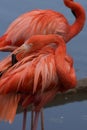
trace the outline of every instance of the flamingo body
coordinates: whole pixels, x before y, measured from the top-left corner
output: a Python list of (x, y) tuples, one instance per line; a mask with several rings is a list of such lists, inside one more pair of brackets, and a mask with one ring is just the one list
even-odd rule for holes
[[(5, 33), (3, 37), (1, 37), (1, 42), (0, 44), (7, 45), (5, 44), (9, 45), (11, 44), (13, 46), (19, 46), (21, 45), (28, 39), (33, 35), (42, 34), (58, 34), (62, 35), (66, 40), (66, 34), (69, 33), (69, 28), (68, 24), (69, 24), (65, 17), (61, 14), (56, 12), (57, 11), (47, 10), (34, 10), (30, 12), (28, 12), (24, 14), (19, 17), (14, 21), (12, 23), (9, 27)], [(4, 38), (4, 42), (3, 40)]]
[[(7, 102), (7, 105), (10, 104), (10, 112), (14, 111), (13, 112), (13, 115), (10, 116), (8, 111), (5, 110), (7, 109), (1, 109), (1, 111), (0, 115), (1, 119), (7, 120), (10, 122), (12, 122), (15, 116), (16, 111), (19, 101), (21, 101), (21, 103), (24, 108), (33, 103), (35, 106), (35, 111), (40, 111), (43, 106), (47, 104), (50, 100), (52, 100), (59, 91), (65, 91), (74, 87), (75, 87), (76, 83), (76, 79), (75, 72), (73, 67), (73, 63), (72, 59), (66, 52), (66, 48), (64, 40), (60, 37), (56, 35), (38, 35), (30, 38), (27, 42), (28, 48), (25, 49), (25, 46), (22, 45), (22, 46), (15, 50), (12, 54), (15, 53), (16, 57), (20, 52), (25, 50), (24, 56), (24, 58), (22, 54), (22, 59), (18, 59), (20, 60), (13, 66), (8, 67), (8, 68), (3, 74), (0, 79), (0, 94), (2, 95), (0, 99), (1, 100), (3, 96), (4, 103), (0, 102), (2, 107), (2, 108), (6, 107), (5, 102)], [(15, 99), (15, 103), (16, 101), (15, 107), (12, 107), (13, 102)], [(7, 112), (7, 116), (4, 115), (5, 112)], [(35, 52), (35, 50), (36, 46), (37, 48)], [(18, 51), (18, 49), (20, 50), (22, 51)], [(9, 56), (9, 60), (11, 60), (10, 58)], [(32, 47), (31, 45), (32, 42)]]
[(69, 24), (67, 19), (60, 13), (52, 10), (34, 10), (30, 12), (28, 12), (20, 16), (15, 20), (12, 23), (8, 28), (4, 35), (0, 38), (0, 50), (3, 51), (12, 51), (16, 49), (16, 48), (20, 46), (28, 39), (33, 35), (44, 34), (42, 35), (51, 34), (56, 34), (62, 36), (62, 37), (66, 43), (81, 31), (84, 25), (85, 21), (85, 12), (83, 8), (80, 4), (77, 3), (72, 0), (64, 0), (64, 4), (74, 12), (76, 20), (75, 21), (72, 25)]

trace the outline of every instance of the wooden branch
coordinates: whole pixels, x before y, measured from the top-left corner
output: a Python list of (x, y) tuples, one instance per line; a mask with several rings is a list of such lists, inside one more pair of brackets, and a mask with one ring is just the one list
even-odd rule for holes
[[(56, 94), (58, 95), (54, 98), (53, 102), (52, 100), (49, 104), (46, 104), (48, 105), (44, 107), (50, 107), (62, 105), (69, 103), (76, 102), (76, 101), (80, 101), (87, 100), (87, 78), (85, 78), (80, 80), (79, 80), (75, 89), (70, 90), (65, 93), (60, 94), (62, 93)], [(19, 106), (17, 112), (18, 113), (22, 112), (23, 110), (21, 106)], [(30, 107), (28, 109), (30, 112)]]

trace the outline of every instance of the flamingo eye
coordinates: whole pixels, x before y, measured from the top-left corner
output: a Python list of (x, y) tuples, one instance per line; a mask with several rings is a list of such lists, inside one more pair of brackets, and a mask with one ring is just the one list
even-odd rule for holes
[(33, 45), (33, 43), (30, 43), (29, 46), (32, 47)]
[(33, 45), (33, 43), (28, 43), (30, 44), (26, 43), (25, 44), (28, 49), (32, 49), (31, 48)]
[(30, 51), (33, 45), (32, 43), (24, 43), (22, 46), (24, 50), (29, 51)]

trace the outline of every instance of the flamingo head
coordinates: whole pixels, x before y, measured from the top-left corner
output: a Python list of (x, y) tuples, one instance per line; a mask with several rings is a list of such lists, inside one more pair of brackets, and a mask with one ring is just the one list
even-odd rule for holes
[(20, 59), (21, 57), (21, 59), (26, 56), (32, 53), (34, 53), (41, 49), (44, 45), (45, 47), (46, 42), (41, 41), (43, 40), (38, 39), (38, 38), (37, 36), (34, 40), (34, 36), (31, 40), (31, 38), (26, 41), (25, 42), (25, 43), (16, 49), (13, 53), (13, 54), (17, 55), (15, 56), (19, 58), (16, 59)]

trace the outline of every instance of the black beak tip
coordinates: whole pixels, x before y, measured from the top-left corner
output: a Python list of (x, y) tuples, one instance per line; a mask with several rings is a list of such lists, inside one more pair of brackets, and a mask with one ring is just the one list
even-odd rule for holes
[(18, 61), (15, 54), (12, 54), (12, 66), (18, 62)]

